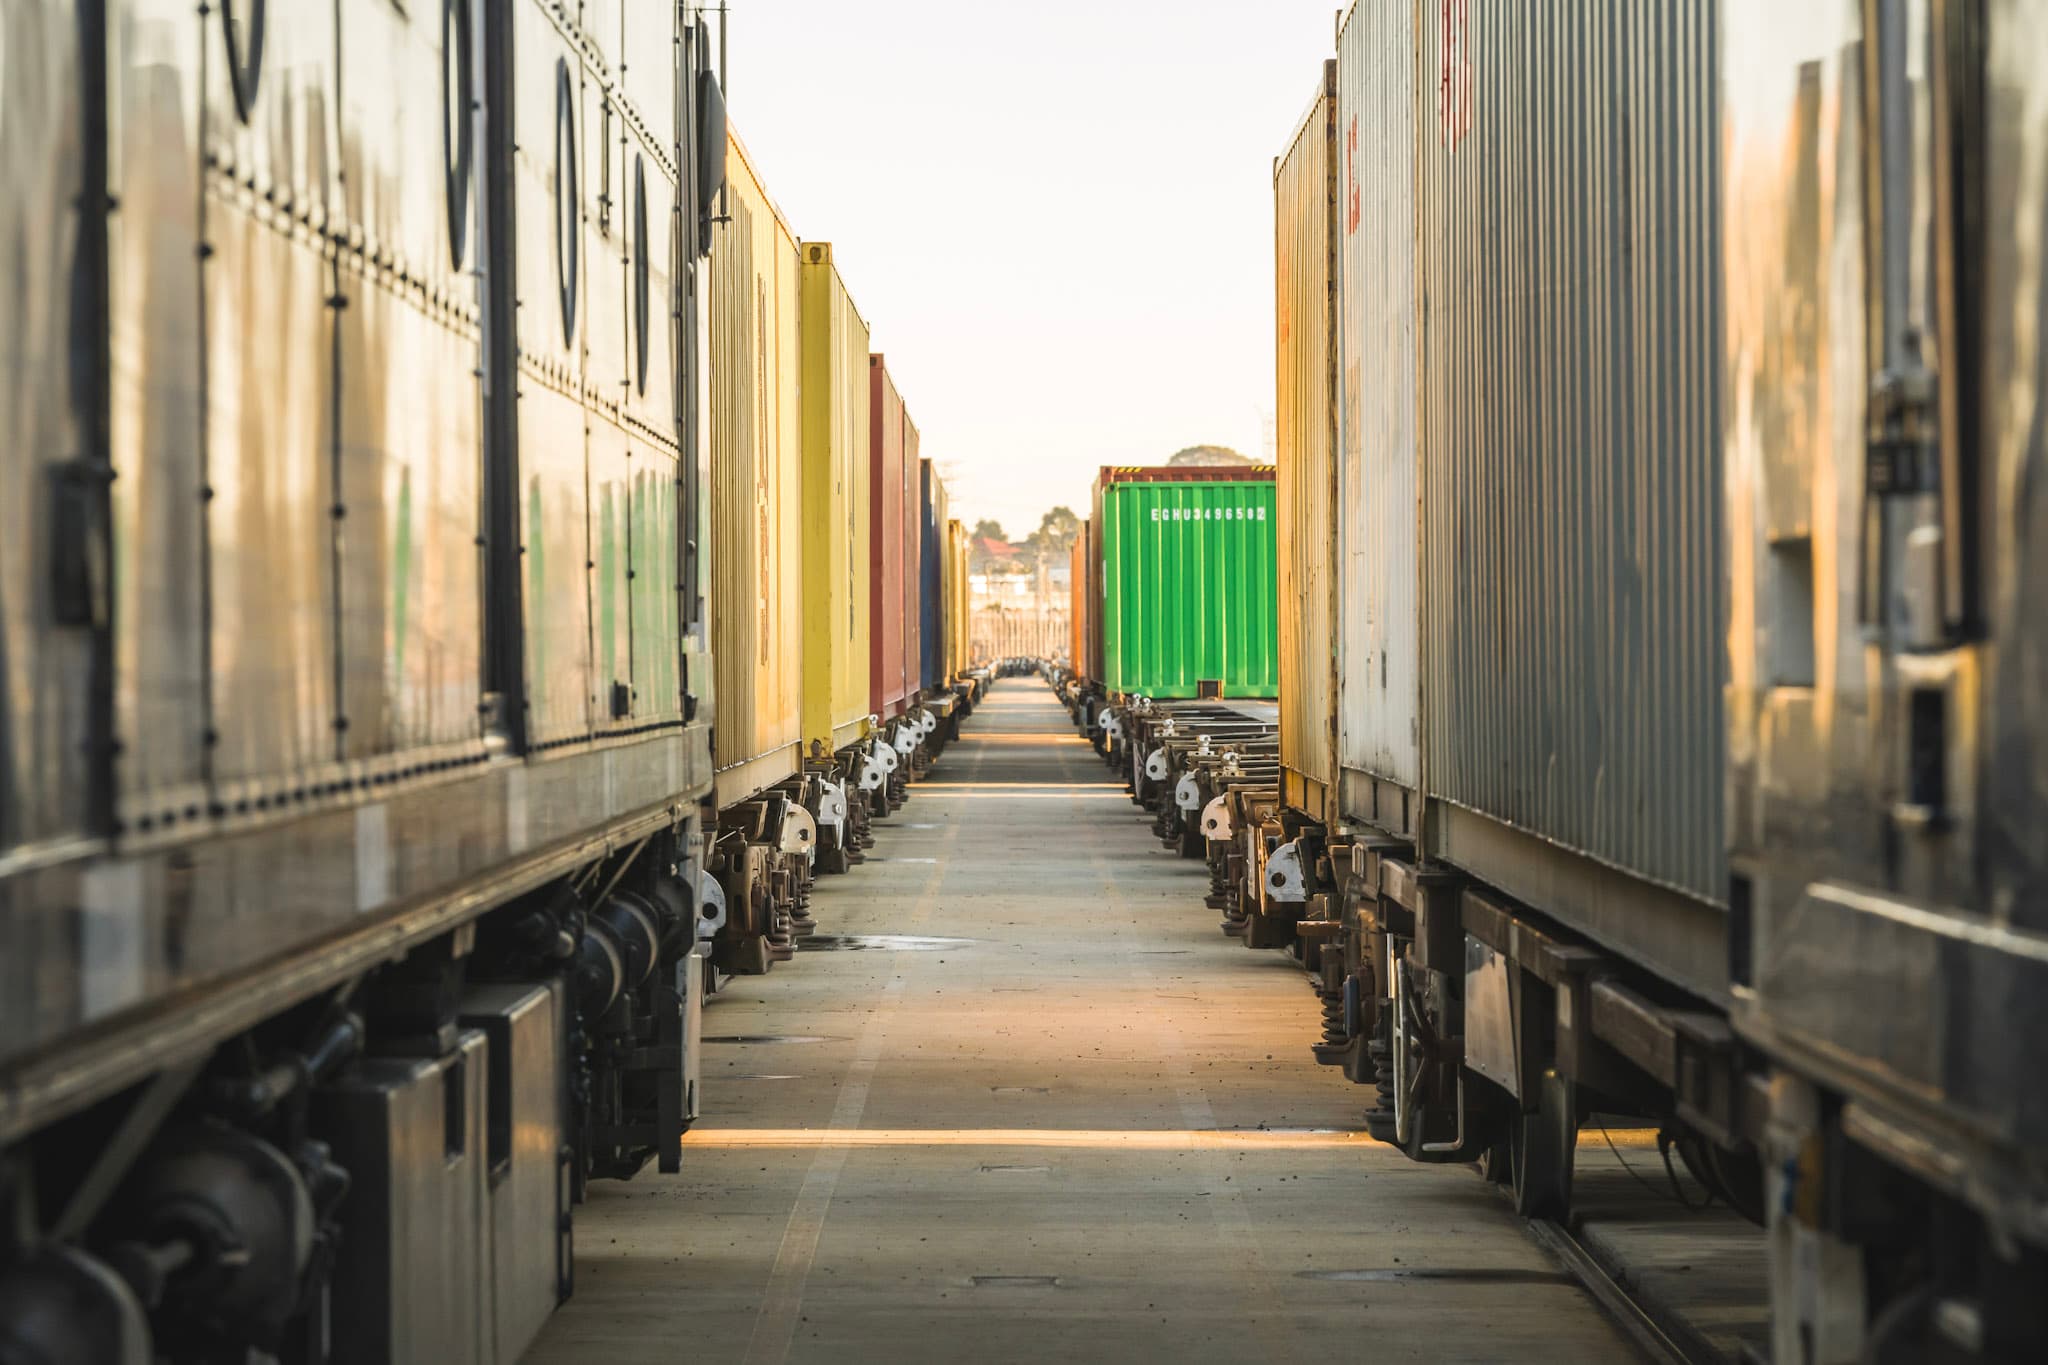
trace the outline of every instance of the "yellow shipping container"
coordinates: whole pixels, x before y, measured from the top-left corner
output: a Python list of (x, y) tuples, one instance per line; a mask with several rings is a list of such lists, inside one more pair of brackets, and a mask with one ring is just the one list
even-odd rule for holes
[(958, 519), (948, 520), (945, 575), (946, 669), (949, 681), (959, 678), (970, 663), (968, 644), (969, 613), (968, 592), (968, 550), (966, 529)]
[(717, 802), (721, 809), (778, 783), (800, 769), (804, 738), (799, 689), (803, 671), (801, 530), (798, 491), (801, 485), (798, 317), (801, 279), (797, 240), (769, 197), (736, 134), (728, 134), (726, 220), (714, 226), (709, 289), (712, 617), (716, 711)]
[(1274, 173), (1276, 224), (1276, 423), (1278, 544), (1280, 748), (1286, 802), (1319, 821), (1334, 816), (1329, 797), (1336, 780), (1335, 679), (1334, 675), (1336, 526), (1336, 402), (1334, 256), (1337, 239), (1336, 62), (1327, 62), (1313, 100)]
[(854, 306), (838, 272), (828, 242), (802, 244), (801, 326), (803, 669), (801, 714), (804, 739), (837, 751), (861, 737), (869, 709), (869, 537), (867, 508), (870, 456), (869, 329)]

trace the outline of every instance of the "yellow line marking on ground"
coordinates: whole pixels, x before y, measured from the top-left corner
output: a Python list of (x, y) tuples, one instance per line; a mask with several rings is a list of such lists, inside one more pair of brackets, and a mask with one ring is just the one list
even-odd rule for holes
[(984, 783), (962, 782), (934, 782), (928, 780), (917, 785), (914, 790), (920, 792), (932, 790), (1010, 792), (1020, 791), (1059, 794), (1080, 790), (1110, 789), (1122, 793), (1128, 790), (1124, 784), (1115, 782), (996, 782)]
[(1323, 1131), (1184, 1129), (1046, 1129), (1042, 1128), (876, 1129), (830, 1127), (819, 1129), (694, 1129), (685, 1136), (685, 1146), (712, 1149), (817, 1147), (823, 1149), (993, 1147), (1092, 1149), (1135, 1151), (1223, 1151), (1230, 1152), (1359, 1149), (1380, 1145), (1363, 1132)]
[(980, 793), (963, 790), (949, 793), (949, 798), (970, 799), (990, 799), (999, 797), (1005, 799), (1040, 799), (1054, 797), (1065, 800), (1080, 800), (1084, 799), (1128, 801), (1128, 796), (1120, 790), (1116, 792), (1060, 792), (1056, 791), (1022, 792), (1017, 791)]

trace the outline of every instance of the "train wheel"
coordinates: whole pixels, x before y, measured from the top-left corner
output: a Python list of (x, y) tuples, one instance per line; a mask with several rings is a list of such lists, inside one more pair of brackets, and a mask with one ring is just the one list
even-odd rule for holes
[(1517, 1212), (1526, 1217), (1564, 1220), (1570, 1212), (1578, 1121), (1574, 1086), (1554, 1070), (1545, 1070), (1538, 1093), (1538, 1108), (1510, 1120), (1508, 1142), (1509, 1176)]

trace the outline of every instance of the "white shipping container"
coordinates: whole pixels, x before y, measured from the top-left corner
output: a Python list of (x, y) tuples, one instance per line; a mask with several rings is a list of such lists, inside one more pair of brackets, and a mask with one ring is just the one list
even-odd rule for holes
[(1339, 749), (1346, 812), (1402, 829), (1408, 820), (1399, 803), (1369, 809), (1362, 777), (1413, 789), (1419, 781), (1416, 559), (1416, 277), (1413, 244), (1417, 29), (1415, 2), (1354, 5), (1339, 34), (1338, 105), (1340, 280), (1337, 329), (1339, 376), (1339, 545), (1343, 605), (1339, 614)]

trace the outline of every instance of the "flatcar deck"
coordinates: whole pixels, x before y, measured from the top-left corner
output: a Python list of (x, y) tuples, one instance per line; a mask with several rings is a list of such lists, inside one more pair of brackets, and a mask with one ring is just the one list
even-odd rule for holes
[(577, 1287), (528, 1358), (538, 1364), (695, 1360), (1285, 1360), (1355, 1356), (1369, 1339), (1376, 1358), (1610, 1361), (1633, 1353), (1591, 1298), (1531, 1241), (1505, 1203), (1468, 1168), (1419, 1166), (1358, 1133), (1360, 1097), (1309, 1058), (1313, 1000), (1301, 973), (1280, 954), (1248, 953), (1217, 934), (1200, 863), (1158, 855), (1141, 813), (1035, 680), (1002, 683), (907, 807), (883, 823), (879, 857), (858, 876), (821, 882), (813, 906), (826, 942), (805, 948), (802, 971), (736, 981), (706, 1006), (705, 1114), (686, 1140), (682, 1173), (595, 1186), (577, 1218)]

